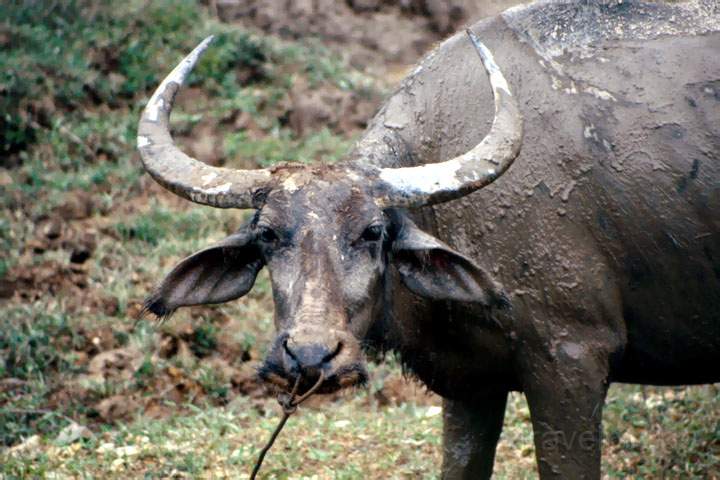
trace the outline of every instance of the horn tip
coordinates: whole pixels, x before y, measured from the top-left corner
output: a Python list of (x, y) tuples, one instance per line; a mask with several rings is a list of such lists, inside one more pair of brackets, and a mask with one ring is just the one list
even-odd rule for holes
[(489, 51), (485, 45), (480, 39), (472, 30), (468, 28), (466, 32), (477, 52), (483, 61), (487, 60), (488, 58), (492, 58)]
[(464, 30), (473, 43), (477, 43), (481, 41), (480, 40), (478, 36), (469, 28), (468, 28)]

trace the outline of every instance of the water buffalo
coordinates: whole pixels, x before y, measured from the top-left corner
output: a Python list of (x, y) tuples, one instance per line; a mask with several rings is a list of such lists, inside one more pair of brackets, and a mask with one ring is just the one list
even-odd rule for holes
[[(601, 411), (610, 381), (670, 385), (720, 381), (720, 33), (720, 8), (713, 0), (660, 4), (629, 1), (600, 6), (589, 2), (545, 2), (510, 10), (472, 26), (471, 43), (464, 34), (454, 35), (433, 51), (388, 99), (346, 160), (336, 165), (280, 165), (270, 169), (242, 171), (211, 167), (186, 156), (174, 145), (167, 126), (175, 94), (208, 42), (201, 44), (161, 84), (143, 112), (137, 142), (147, 171), (163, 186), (189, 200), (219, 208), (254, 208), (252, 219), (229, 238), (180, 262), (148, 299), (147, 309), (160, 317), (186, 305), (226, 302), (248, 293), (260, 268), (268, 267), (274, 296), (277, 336), (260, 372), (262, 379), (287, 389), (300, 374), (305, 389), (323, 374), (326, 393), (365, 381), (363, 347), (397, 351), (407, 368), (444, 399), (444, 477), (483, 478), (490, 476), (509, 390), (523, 391), (529, 403), (540, 478), (600, 478)], [(473, 44), (483, 60), (492, 89), (483, 82)], [(490, 46), (508, 76), (507, 82), (490, 53), (474, 35)]]

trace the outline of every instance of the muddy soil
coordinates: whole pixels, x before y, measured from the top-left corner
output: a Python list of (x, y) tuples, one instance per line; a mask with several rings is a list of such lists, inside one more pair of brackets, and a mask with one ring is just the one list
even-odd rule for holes
[(345, 55), (354, 66), (367, 68), (377, 73), (386, 72), (391, 69), (412, 64), (435, 43), (464, 26), (486, 16), (493, 15), (520, 2), (516, 0), (216, 0), (210, 4), (221, 20), (293, 39), (316, 37), (325, 45)]

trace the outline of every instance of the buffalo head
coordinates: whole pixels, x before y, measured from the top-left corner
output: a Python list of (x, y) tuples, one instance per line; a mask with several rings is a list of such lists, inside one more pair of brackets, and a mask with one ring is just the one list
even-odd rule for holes
[(481, 143), (459, 157), (441, 163), (401, 168), (380, 168), (377, 162), (362, 161), (364, 156), (382, 156), (381, 143), (365, 138), (351, 160), (337, 165), (308, 165), (288, 164), (266, 169), (248, 171), (211, 167), (187, 156), (175, 146), (169, 132), (169, 118), (176, 93), (211, 39), (206, 39), (172, 71), (153, 94), (139, 122), (138, 145), (145, 168), (160, 185), (193, 202), (224, 208), (254, 208), (254, 216), (238, 231), (218, 244), (188, 257), (174, 268), (149, 298), (145, 307), (152, 313), (165, 317), (181, 306), (227, 302), (245, 295), (252, 287), (258, 272), (265, 266), (269, 271), (273, 291), (277, 337), (259, 374), (265, 380), (287, 389), (301, 373), (305, 389), (323, 374), (322, 391), (328, 392), (363, 382), (367, 378), (360, 344), (372, 324), (382, 313), (386, 299), (384, 285), (388, 269), (395, 268), (406, 287), (417, 295), (431, 298), (493, 304), (503, 296), (490, 277), (467, 258), (415, 226), (397, 207), (416, 207), (454, 199), (485, 186), (503, 173), (517, 156), (521, 141), (521, 117), (505, 80), (490, 53), (472, 33), (468, 32), (489, 76), (495, 98), (495, 118), (491, 130)]

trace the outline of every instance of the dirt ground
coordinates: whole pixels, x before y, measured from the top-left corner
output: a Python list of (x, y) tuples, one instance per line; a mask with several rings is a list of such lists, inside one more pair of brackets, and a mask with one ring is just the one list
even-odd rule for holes
[(319, 38), (324, 44), (346, 56), (352, 65), (370, 69), (382, 75), (397, 69), (401, 70), (414, 63), (436, 42), (475, 20), (498, 13), (521, 2), (517, 0), (349, 0), (345, 1), (321, 0), (217, 0), (211, 4), (223, 21), (235, 23), (293, 39), (313, 37)]

